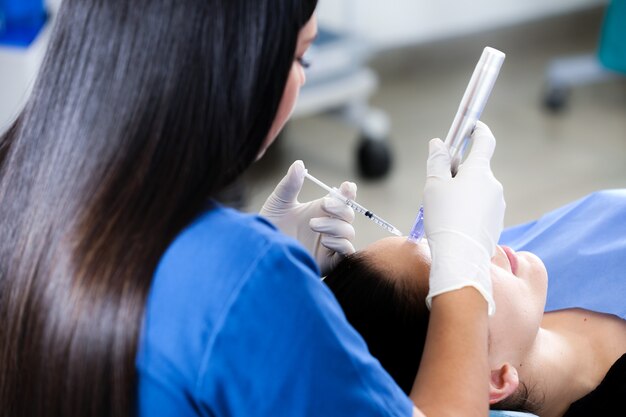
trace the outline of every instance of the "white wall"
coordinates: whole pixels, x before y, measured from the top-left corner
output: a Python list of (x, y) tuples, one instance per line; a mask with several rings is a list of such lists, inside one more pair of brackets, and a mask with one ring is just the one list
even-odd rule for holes
[(0, 133), (2, 133), (7, 126), (17, 115), (26, 99), (38, 71), (45, 49), (45, 41), (41, 38), (27, 51), (21, 49), (0, 47)]
[[(382, 48), (407, 45), (445, 38), (522, 22), (608, 3), (609, 0), (319, 0), (318, 14), (321, 22), (331, 27), (352, 31), (370, 40), (374, 45)], [(50, 10), (56, 10), (62, 0), (44, 0)]]
[(38, 72), (40, 64), (44, 56), (51, 28), (50, 25), (46, 25), (38, 36), (29, 47), (28, 49), (0, 46), (0, 133), (3, 132), (18, 114), (27, 98)]
[(456, 36), (553, 15), (606, 4), (608, 0), (417, 0), (319, 0), (318, 16), (321, 23), (336, 29), (347, 29), (371, 41), (374, 46), (381, 48), (407, 45)]
[[(319, 0), (318, 15), (321, 23), (330, 27), (351, 31), (372, 42), (374, 49), (410, 45), (469, 33), (556, 14), (604, 4), (608, 0), (390, 0)], [(45, 47), (45, 35), (29, 51), (22, 51), (0, 48), (0, 132), (16, 114), (25, 98), (34, 78)], [(62, 0), (45, 0), (50, 11), (54, 12)]]

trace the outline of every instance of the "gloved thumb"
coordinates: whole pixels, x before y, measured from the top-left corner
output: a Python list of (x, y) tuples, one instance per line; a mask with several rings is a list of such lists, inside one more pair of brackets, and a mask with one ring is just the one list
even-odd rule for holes
[(351, 200), (356, 200), (357, 187), (355, 183), (346, 181), (341, 184), (339, 188), (340, 193), (345, 197)]
[(496, 140), (488, 126), (482, 122), (478, 121), (475, 129), (472, 135), (473, 144), (469, 154), (464, 164), (466, 166), (489, 167), (491, 158), (492, 158), (496, 145)]
[(304, 182), (306, 170), (304, 164), (301, 160), (296, 160), (290, 167), (286, 175), (279, 183), (276, 187), (273, 193), (276, 198), (286, 203), (291, 203), (296, 201)]
[(427, 163), (427, 177), (433, 177), (445, 179), (447, 178), (451, 178), (451, 160), (449, 152), (445, 144), (438, 137), (429, 141), (429, 155)]

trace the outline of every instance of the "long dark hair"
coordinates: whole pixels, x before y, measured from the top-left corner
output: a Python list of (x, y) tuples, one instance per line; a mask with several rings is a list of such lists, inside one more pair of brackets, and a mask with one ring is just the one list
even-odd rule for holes
[(176, 234), (221, 190), (253, 162), (274, 119), (294, 57), (298, 33), (314, 12), (315, 0), (63, 0), (44, 62), (26, 107), (0, 141), (0, 413), (4, 416), (127, 416), (134, 412), (136, 389), (135, 357), (147, 293), (159, 258)]

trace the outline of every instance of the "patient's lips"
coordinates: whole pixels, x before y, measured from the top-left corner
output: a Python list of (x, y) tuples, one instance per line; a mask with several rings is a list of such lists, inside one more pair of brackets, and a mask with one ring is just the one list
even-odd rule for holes
[(510, 247), (506, 246), (501, 246), (507, 257), (511, 267), (511, 272), (515, 275), (517, 275), (518, 263), (517, 254)]

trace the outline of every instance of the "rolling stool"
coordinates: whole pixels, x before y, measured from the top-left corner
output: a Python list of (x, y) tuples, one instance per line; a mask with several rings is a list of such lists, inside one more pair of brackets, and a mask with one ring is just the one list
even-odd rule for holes
[(378, 75), (364, 64), (366, 59), (371, 55), (367, 45), (353, 37), (330, 31), (320, 27), (318, 37), (306, 55), (315, 63), (307, 72), (307, 83), (302, 89), (292, 117), (302, 117), (320, 113), (328, 114), (358, 130), (359, 142), (356, 151), (357, 168), (362, 177), (372, 179), (384, 177), (392, 167), (392, 154), (388, 140), (390, 128), (389, 116), (384, 112), (371, 107), (368, 103), (370, 97), (378, 89)]
[(543, 106), (554, 113), (563, 109), (567, 103), (571, 88), (580, 85), (586, 85), (616, 79), (626, 74), (626, 0), (612, 0), (606, 10), (597, 53), (592, 53), (555, 59), (548, 66), (546, 78), (546, 87), (543, 99)]

